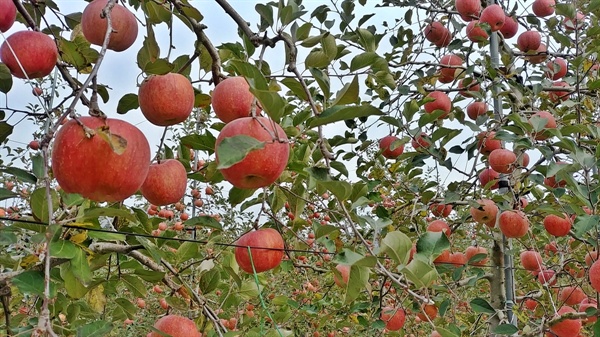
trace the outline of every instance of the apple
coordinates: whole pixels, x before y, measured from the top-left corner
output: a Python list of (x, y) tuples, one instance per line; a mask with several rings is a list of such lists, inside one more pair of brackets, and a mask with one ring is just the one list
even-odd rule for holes
[(452, 108), (452, 103), (450, 99), (446, 93), (439, 91), (434, 91), (430, 93), (425, 97), (427, 98), (434, 99), (424, 104), (424, 108), (425, 112), (430, 114), (438, 110), (444, 111), (437, 119), (442, 119), (448, 116)]
[(545, 17), (554, 14), (555, 10), (555, 4), (556, 6), (555, 0), (534, 0), (532, 4), (532, 10), (534, 14), (538, 17)]
[(435, 21), (428, 24), (425, 28), (423, 33), (426, 39), (434, 44), (439, 47), (444, 47), (448, 45), (451, 40), (450, 32), (441, 22)]
[(556, 272), (554, 270), (550, 269), (545, 269), (540, 271), (537, 277), (539, 282), (544, 286), (546, 286), (550, 287), (555, 285), (557, 281), (557, 279), (555, 276)]
[(545, 216), (543, 224), (547, 232), (552, 235), (558, 237), (567, 236), (572, 226), (572, 222), (571, 218), (567, 215), (563, 213), (563, 216), (559, 216), (552, 214)]
[(334, 272), (334, 281), (337, 286), (344, 288), (348, 284), (350, 273), (351, 267), (350, 265), (338, 264), (335, 268), (340, 272), (341, 276), (341, 280)]
[(535, 56), (529, 56), (525, 57), (530, 63), (535, 64), (539, 64), (543, 62), (547, 59), (548, 56), (547, 51), (547, 47), (545, 44), (541, 43), (537, 50)]
[(158, 163), (154, 163), (150, 165), (147, 176), (140, 189), (143, 196), (153, 205), (162, 206), (178, 202), (184, 197), (187, 184), (187, 177), (186, 170), (182, 163), (174, 159), (169, 159)]
[(430, 222), (427, 227), (427, 231), (432, 232), (442, 232), (448, 237), (452, 234), (451, 229), (447, 223), (448, 222), (446, 222), (442, 220), (435, 220), (431, 222)]
[[(253, 273), (253, 264), (257, 273), (267, 271), (276, 268), (281, 262), (284, 255), (284, 242), (282, 237), (277, 230), (270, 228), (267, 228), (249, 232), (240, 237), (236, 242), (235, 255), (235, 259), (242, 270), (248, 273)], [(248, 246), (250, 247), (251, 257), (248, 251)]]
[[(596, 300), (587, 298), (581, 302), (579, 303), (579, 307), (578, 311), (581, 312), (585, 312), (588, 308), (592, 308), (597, 309), (597, 304)], [(582, 319), (582, 322), (586, 324), (590, 324), (596, 322), (598, 318), (597, 315), (593, 315), (588, 317), (584, 319)]]
[(568, 67), (566, 61), (562, 58), (556, 58), (556, 59), (547, 63), (546, 68), (547, 68), (545, 73), (547, 77), (553, 80), (557, 80), (563, 77), (567, 74)]
[[(111, 25), (113, 30), (111, 34), (107, 48), (111, 50), (119, 52), (127, 49), (132, 46), (136, 39), (138, 34), (138, 27), (136, 18), (130, 11), (116, 2), (111, 12)], [(102, 46), (104, 42), (108, 25), (106, 18), (102, 17), (102, 13), (109, 0), (94, 0), (85, 7), (81, 17), (81, 27), (84, 37), (92, 44)]]
[(547, 129), (556, 129), (557, 125), (556, 121), (554, 117), (550, 112), (546, 111), (539, 111), (533, 114), (529, 120), (529, 124), (533, 125), (532, 121), (534, 117), (540, 118), (546, 120), (542, 130), (538, 131), (533, 130), (534, 139), (539, 140), (544, 140), (552, 136), (550, 133), (546, 132)]
[(483, 156), (488, 156), (493, 151), (502, 148), (502, 141), (495, 138), (496, 133), (493, 131), (482, 131), (476, 136), (477, 140), (477, 148)]
[[(578, 335), (581, 330), (582, 324), (580, 319), (566, 319), (549, 326), (551, 332), (558, 337), (573, 337)], [(557, 315), (560, 316), (567, 313), (572, 313), (576, 312), (574, 309), (568, 306), (563, 306), (557, 311)]]
[(543, 183), (547, 186), (554, 188), (562, 187), (566, 186), (566, 182), (567, 181), (563, 180), (557, 182), (555, 176), (545, 177)]
[(486, 23), (489, 25), (492, 32), (500, 30), (504, 24), (506, 19), (506, 15), (503, 9), (498, 4), (494, 4), (487, 7), (481, 12), (480, 21), (482, 23)]
[(464, 21), (469, 21), (473, 20), (473, 17), (478, 17), (481, 11), (481, 1), (477, 0), (455, 0), (455, 6), (456, 10), (461, 16)]
[(425, 132), (421, 132), (412, 139), (411, 144), (414, 149), (418, 151), (420, 150), (429, 148), (431, 146), (431, 142), (428, 140), (428, 136)]
[(434, 216), (448, 217), (450, 213), (451, 213), (453, 208), (452, 204), (448, 204), (432, 203), (429, 208)]
[(72, 119), (60, 128), (55, 137), (52, 152), (52, 173), (64, 191), (68, 193), (77, 193), (86, 198), (96, 201), (121, 201), (132, 195), (140, 188), (146, 177), (150, 164), (150, 149), (147, 139), (139, 129), (125, 121), (109, 118), (105, 119), (94, 117), (78, 117), (79, 121), (94, 133), (91, 137), (87, 136), (83, 128), (76, 120)]
[(480, 101), (476, 101), (471, 103), (467, 106), (467, 116), (474, 121), (476, 121), (478, 117), (486, 114), (488, 110), (488, 106), (486, 102)]
[(514, 17), (506, 15), (505, 16), (505, 20), (504, 24), (500, 30), (499, 30), (502, 34), (505, 39), (509, 39), (513, 37), (517, 34), (519, 26), (517, 21)]
[(589, 278), (590, 284), (595, 291), (600, 293), (600, 260), (596, 260), (590, 267), (588, 271)]
[(491, 168), (497, 172), (502, 173), (509, 174), (513, 172), (517, 164), (517, 159), (516, 155), (513, 151), (506, 149), (494, 149), (489, 155), (488, 160)]
[(451, 262), (451, 254), (449, 250), (445, 250), (435, 259), (433, 260), (434, 264), (450, 264)]
[(543, 269), (543, 263), (541, 255), (537, 251), (531, 250), (526, 250), (520, 253), (520, 258), (521, 264), (523, 268), (529, 271), (538, 271)]
[(442, 335), (438, 332), (435, 330), (431, 332), (430, 337), (442, 337)]
[(12, 75), (19, 78), (26, 79), (40, 78), (50, 74), (58, 60), (58, 51), (54, 40), (47, 35), (43, 33), (35, 31), (19, 31), (9, 36), (0, 47), (0, 59), (9, 69)]
[(594, 262), (598, 260), (598, 251), (594, 250), (595, 251), (590, 251), (587, 253), (586, 254), (584, 259), (586, 264), (588, 267), (592, 265)]
[(525, 168), (529, 165), (530, 159), (529, 155), (525, 152), (521, 152), (517, 153), (515, 149), (515, 153), (517, 157), (517, 162), (519, 167)]
[(159, 126), (168, 126), (177, 124), (186, 120), (191, 113), (194, 106), (195, 97), (194, 90), (189, 80), (183, 75), (176, 73), (169, 73), (164, 75), (152, 75), (145, 79), (140, 86), (138, 94), (139, 106), (144, 116), (153, 124)]
[(389, 306), (382, 308), (380, 318), (385, 324), (385, 328), (391, 331), (398, 331), (405, 325), (406, 315), (404, 310), (400, 308), (394, 308)]
[(17, 11), (15, 6), (12, 0), (0, 0), (0, 32), (5, 32), (9, 30), (15, 22), (16, 18)]
[(495, 202), (490, 199), (481, 199), (477, 201), (479, 205), (478, 207), (470, 207), (470, 213), (474, 221), (481, 224), (494, 224), (490, 227), (494, 227), (496, 219), (499, 209)]
[(456, 252), (451, 254), (450, 255), (449, 259), (451, 264), (454, 266), (457, 267), (465, 266), (467, 264), (468, 260), (465, 254), (461, 252)]
[(465, 97), (473, 97), (473, 93), (479, 92), (481, 88), (479, 83), (474, 79), (470, 78), (471, 79), (461, 79), (458, 83), (458, 88), (460, 89), (464, 89), (459, 91), (459, 94)]
[(483, 170), (482, 170), (479, 175), (478, 177), (481, 185), (483, 187), (487, 186), (489, 182), (495, 182), (488, 187), (492, 190), (500, 188), (499, 187), (499, 173), (491, 168), (487, 168)]
[(33, 150), (38, 150), (40, 147), (40, 142), (36, 140), (32, 140), (28, 145), (29, 148)]
[(399, 138), (395, 136), (389, 135), (379, 140), (379, 147), (382, 152), (382, 155), (386, 158), (391, 159), (395, 159), (403, 153), (404, 149), (404, 144), (401, 143)]
[[(440, 63), (441, 69), (440, 68), (441, 77), (445, 79), (445, 80), (450, 79), (450, 82), (454, 80), (457, 77), (464, 72), (463, 68), (456, 68), (463, 65), (463, 59), (455, 54), (446, 54), (440, 59)], [(448, 81), (444, 83), (449, 83)], [(444, 67), (449, 66), (451, 67)]]
[(32, 94), (37, 97), (42, 96), (43, 92), (43, 89), (37, 86), (35, 86), (32, 90)]
[(468, 39), (473, 42), (481, 42), (486, 41), (489, 39), (489, 35), (487, 33), (481, 26), (479, 23), (479, 20), (474, 20), (470, 22), (469, 23), (466, 28), (466, 34)]
[[(550, 91), (548, 96), (551, 101), (556, 103), (560, 100), (565, 101), (569, 98), (571, 91), (567, 90), (561, 90), (557, 91)], [(569, 87), (569, 83), (562, 81), (556, 81), (551, 85), (554, 87)]]
[[(203, 335), (199, 333), (195, 323), (191, 320), (185, 317), (180, 316), (176, 315), (167, 315), (160, 318), (155, 322), (154, 327), (158, 330), (173, 337), (200, 337)], [(163, 335), (156, 332), (149, 332), (146, 337), (162, 337)]]
[(499, 227), (502, 233), (508, 238), (519, 238), (524, 236), (528, 232), (529, 228), (529, 221), (526, 216), (522, 211), (516, 210), (508, 210), (501, 213), (499, 219)]
[(585, 15), (581, 12), (577, 12), (576, 17), (574, 18), (565, 17), (563, 20), (563, 25), (565, 29), (565, 31), (569, 32), (573, 32), (576, 28), (578, 30), (582, 28), (584, 24)]
[[(471, 261), (475, 255), (483, 254), (488, 255), (488, 251), (485, 247), (477, 246), (468, 246), (465, 252), (465, 255), (467, 259), (467, 261)], [(485, 266), (488, 260), (488, 258), (487, 257), (475, 262), (468, 262), (473, 266)]]
[[(215, 88), (212, 94), (212, 106), (215, 113), (218, 118), (225, 123), (228, 123), (236, 119), (250, 116), (251, 112), (252, 104), (255, 98), (253, 94), (250, 92), (250, 88), (245, 78), (243, 77), (230, 77), (220, 82)], [(256, 111), (257, 115), (261, 111), (260, 107), (257, 104)]]
[(536, 51), (539, 47), (541, 43), (541, 36), (539, 32), (531, 30), (529, 30), (520, 34), (517, 40), (517, 47), (523, 52)]
[(436, 305), (434, 304), (423, 304), (421, 308), (421, 312), (417, 313), (417, 317), (421, 319), (421, 320), (425, 322), (432, 321), (436, 318), (438, 313), (438, 309)]
[[(282, 128), (276, 123), (265, 117), (243, 117), (234, 120), (226, 125), (221, 131), (216, 141), (216, 150), (223, 140), (227, 138), (242, 135), (250, 137), (264, 143), (264, 148), (255, 150), (248, 153), (246, 157), (239, 162), (227, 168), (220, 170), (226, 180), (236, 187), (244, 189), (258, 188), (268, 186), (277, 180), (284, 170), (287, 165), (289, 154), (289, 148), (288, 139)], [(217, 162), (219, 159), (219, 151), (216, 151)]]
[(568, 305), (577, 305), (587, 297), (581, 287), (577, 286), (566, 286), (560, 290), (558, 300)]

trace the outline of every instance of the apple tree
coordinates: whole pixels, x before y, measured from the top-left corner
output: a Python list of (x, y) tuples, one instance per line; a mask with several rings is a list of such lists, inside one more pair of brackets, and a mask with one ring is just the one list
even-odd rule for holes
[(600, 1), (557, 3), (553, 0), (524, 2), (341, 0), (321, 4), (291, 0), (251, 4), (222, 0), (198, 3), (185, 0), (71, 2), (0, 0), (0, 89), (2, 93), (0, 179), (0, 296), (3, 314), (0, 328), (6, 336), (350, 336), (600, 336), (597, 308), (600, 292), (598, 169), (598, 42)]

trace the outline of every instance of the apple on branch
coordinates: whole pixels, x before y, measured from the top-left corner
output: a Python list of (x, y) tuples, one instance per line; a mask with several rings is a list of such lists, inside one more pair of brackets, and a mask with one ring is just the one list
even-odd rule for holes
[(0, 58), (2, 62), (6, 64), (13, 76), (24, 79), (29, 79), (40, 78), (48, 75), (53, 70), (58, 59), (58, 50), (53, 39), (43, 33), (35, 31), (19, 31), (9, 36), (0, 47)]
[[(112, 9), (111, 14), (111, 21), (112, 31), (107, 48), (111, 50), (119, 52), (127, 49), (132, 46), (136, 39), (138, 34), (137, 20), (131, 12), (117, 2)], [(92, 44), (102, 46), (104, 42), (108, 26), (107, 20), (103, 17), (102, 12), (107, 5), (108, 0), (94, 0), (86, 6), (81, 17), (81, 27), (84, 37)]]
[(258, 273), (270, 270), (276, 268), (281, 262), (284, 255), (284, 242), (282, 237), (277, 230), (270, 228), (265, 228), (249, 232), (240, 237), (236, 242), (235, 255), (235, 259), (242, 270), (248, 273), (253, 273), (254, 269)]
[(0, 0), (0, 32), (5, 32), (9, 30), (15, 22), (16, 18), (17, 11), (15, 6), (12, 0)]
[(145, 79), (140, 86), (138, 94), (140, 109), (148, 121), (157, 126), (168, 126), (177, 124), (186, 120), (191, 113), (194, 106), (195, 97), (194, 90), (189, 80), (183, 75), (176, 73), (170, 73), (163, 75), (152, 75)]
[(140, 189), (141, 193), (152, 205), (162, 206), (178, 202), (184, 197), (187, 184), (187, 176), (185, 168), (178, 160), (173, 159), (169, 159), (158, 163), (154, 163), (150, 165), (147, 176)]

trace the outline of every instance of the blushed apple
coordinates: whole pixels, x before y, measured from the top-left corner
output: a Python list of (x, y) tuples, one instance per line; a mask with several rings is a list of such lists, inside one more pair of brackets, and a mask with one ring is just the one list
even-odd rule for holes
[(157, 126), (168, 126), (177, 124), (186, 120), (192, 112), (195, 98), (194, 90), (189, 80), (183, 75), (176, 73), (169, 73), (164, 75), (152, 75), (145, 79), (140, 86), (138, 94), (140, 109), (148, 121)]
[[(130, 11), (116, 2), (111, 12), (111, 25), (113, 30), (111, 34), (107, 48), (111, 50), (119, 52), (127, 49), (132, 46), (136, 39), (138, 34), (138, 27), (136, 18)], [(104, 42), (108, 24), (106, 18), (102, 17), (102, 12), (109, 0), (94, 0), (86, 6), (81, 17), (81, 27), (84, 37), (92, 44), (102, 46)]]
[(5, 32), (9, 30), (15, 22), (17, 10), (12, 0), (0, 0), (0, 32)]
[(154, 163), (150, 165), (146, 178), (140, 189), (142, 194), (151, 204), (159, 206), (167, 205), (175, 203), (179, 201), (184, 197), (187, 185), (187, 176), (185, 168), (182, 163), (174, 159), (169, 159), (158, 163)]
[[(9, 36), (0, 47), (0, 58), (2, 62), (6, 64), (13, 76), (24, 79), (32, 79), (46, 76), (51, 73), (58, 59), (58, 51), (54, 40), (47, 35), (43, 33), (35, 31), (19, 31)], [(11, 48), (7, 45), (10, 44)]]
[[(252, 104), (255, 98), (253, 94), (249, 91), (250, 87), (244, 77), (230, 77), (220, 82), (215, 88), (212, 94), (212, 106), (215, 113), (218, 118), (225, 123), (228, 123), (236, 119), (250, 116), (251, 112)], [(256, 113), (261, 111), (260, 107), (257, 104)]]
[[(270, 228), (267, 228), (249, 232), (240, 237), (236, 242), (235, 254), (235, 258), (241, 269), (248, 273), (253, 273), (255, 269), (257, 273), (270, 270), (277, 267), (281, 263), (284, 253), (284, 242), (282, 237), (277, 230)], [(250, 246), (250, 252), (247, 250)]]

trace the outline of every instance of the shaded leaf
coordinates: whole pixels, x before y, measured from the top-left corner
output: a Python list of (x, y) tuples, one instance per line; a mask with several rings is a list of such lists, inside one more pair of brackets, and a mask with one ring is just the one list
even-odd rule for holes
[(131, 110), (135, 110), (135, 109), (139, 108), (139, 102), (137, 94), (129, 93), (123, 96), (119, 101), (117, 107), (117, 113), (122, 114), (124, 114)]
[(25, 182), (34, 184), (37, 183), (37, 177), (27, 171), (20, 168), (14, 167), (8, 167), (0, 169), (0, 172), (3, 172), (14, 176), (19, 180)]
[(252, 151), (264, 148), (265, 143), (259, 141), (255, 138), (245, 135), (236, 135), (236, 136), (224, 138), (219, 144), (217, 148), (217, 156), (219, 163), (217, 167), (219, 169), (225, 169), (230, 167), (243, 160), (246, 156), (246, 155)]
[(371, 105), (345, 106), (336, 105), (338, 106), (333, 106), (325, 110), (319, 115), (309, 121), (308, 126), (310, 128), (333, 123), (349, 119), (379, 115), (383, 115), (383, 113), (378, 109)]
[(398, 263), (402, 264), (406, 264), (410, 256), (410, 251), (412, 247), (412, 242), (409, 237), (405, 234), (399, 231), (394, 231), (388, 233), (382, 241), (381, 246), (381, 254), (387, 254), (394, 260)]
[(108, 335), (112, 331), (113, 327), (113, 323), (105, 321), (94, 321), (94, 322), (86, 324), (77, 328), (77, 337), (100, 337)]

